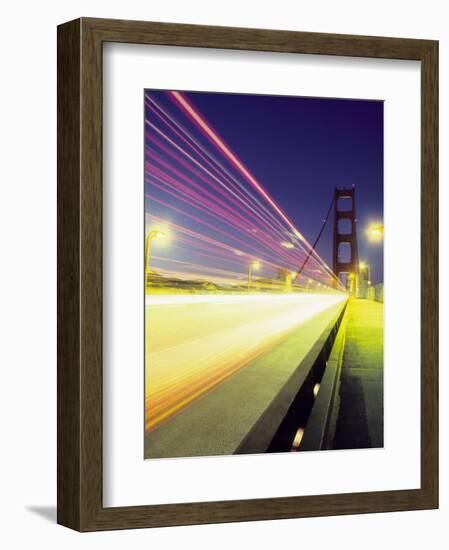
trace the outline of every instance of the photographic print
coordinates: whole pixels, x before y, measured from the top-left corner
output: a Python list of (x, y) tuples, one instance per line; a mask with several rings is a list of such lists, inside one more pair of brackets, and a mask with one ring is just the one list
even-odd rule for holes
[(384, 102), (373, 100), (257, 95), (146, 89), (144, 95), (145, 268), (143, 290), (145, 325), (145, 459), (372, 448), (383, 447), (384, 420), (383, 415), (383, 200)]

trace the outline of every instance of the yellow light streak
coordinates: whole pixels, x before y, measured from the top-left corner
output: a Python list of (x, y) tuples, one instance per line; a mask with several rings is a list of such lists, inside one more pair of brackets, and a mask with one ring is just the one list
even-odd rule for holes
[(310, 293), (265, 295), (247, 293), (232, 295), (192, 295), (160, 294), (146, 295), (146, 430), (151, 431), (186, 407), (190, 403), (246, 365), (252, 360), (271, 349), (302, 323), (346, 299), (345, 295), (337, 294), (318, 295)]

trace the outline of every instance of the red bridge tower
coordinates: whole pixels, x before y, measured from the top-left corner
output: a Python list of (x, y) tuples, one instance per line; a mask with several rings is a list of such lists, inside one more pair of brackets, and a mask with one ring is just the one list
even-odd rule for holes
[[(342, 273), (347, 275), (347, 286), (352, 294), (355, 289), (355, 281), (358, 271), (359, 260), (358, 259), (357, 236), (356, 227), (355, 186), (349, 189), (341, 188), (335, 188), (334, 195), (334, 216), (333, 239), (333, 271), (339, 278)], [(338, 285), (337, 281), (333, 282), (336, 289)]]

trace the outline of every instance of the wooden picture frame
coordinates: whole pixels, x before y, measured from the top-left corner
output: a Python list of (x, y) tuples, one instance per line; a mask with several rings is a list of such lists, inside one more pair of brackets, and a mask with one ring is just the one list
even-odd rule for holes
[[(371, 37), (114, 20), (82, 18), (58, 26), (58, 516), (58, 523), (80, 531), (85, 531), (276, 519), (437, 508), (438, 502), (438, 194), (438, 42), (427, 40)], [(102, 56), (103, 42), (117, 42), (327, 55), (412, 60), (421, 61), (421, 228), (421, 489), (228, 501), (105, 508), (102, 502)]]

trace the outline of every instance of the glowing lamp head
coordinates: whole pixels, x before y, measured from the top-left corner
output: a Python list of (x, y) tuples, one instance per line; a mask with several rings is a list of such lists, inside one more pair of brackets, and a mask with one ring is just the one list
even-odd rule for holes
[(147, 239), (154, 240), (152, 239), (163, 240), (165, 245), (171, 238), (171, 233), (170, 229), (168, 225), (163, 224), (152, 228), (149, 232), (147, 236)]
[(281, 246), (288, 249), (292, 249), (294, 248), (294, 244), (290, 242), (286, 241), (282, 241), (284, 242), (281, 242)]
[(250, 264), (253, 270), (257, 270), (260, 269), (260, 265), (261, 265), (259, 261), (255, 260), (250, 263), (252, 264)]
[(383, 225), (379, 224), (373, 224), (369, 226), (368, 231), (368, 236), (371, 242), (378, 242), (382, 240), (384, 232), (384, 228)]

